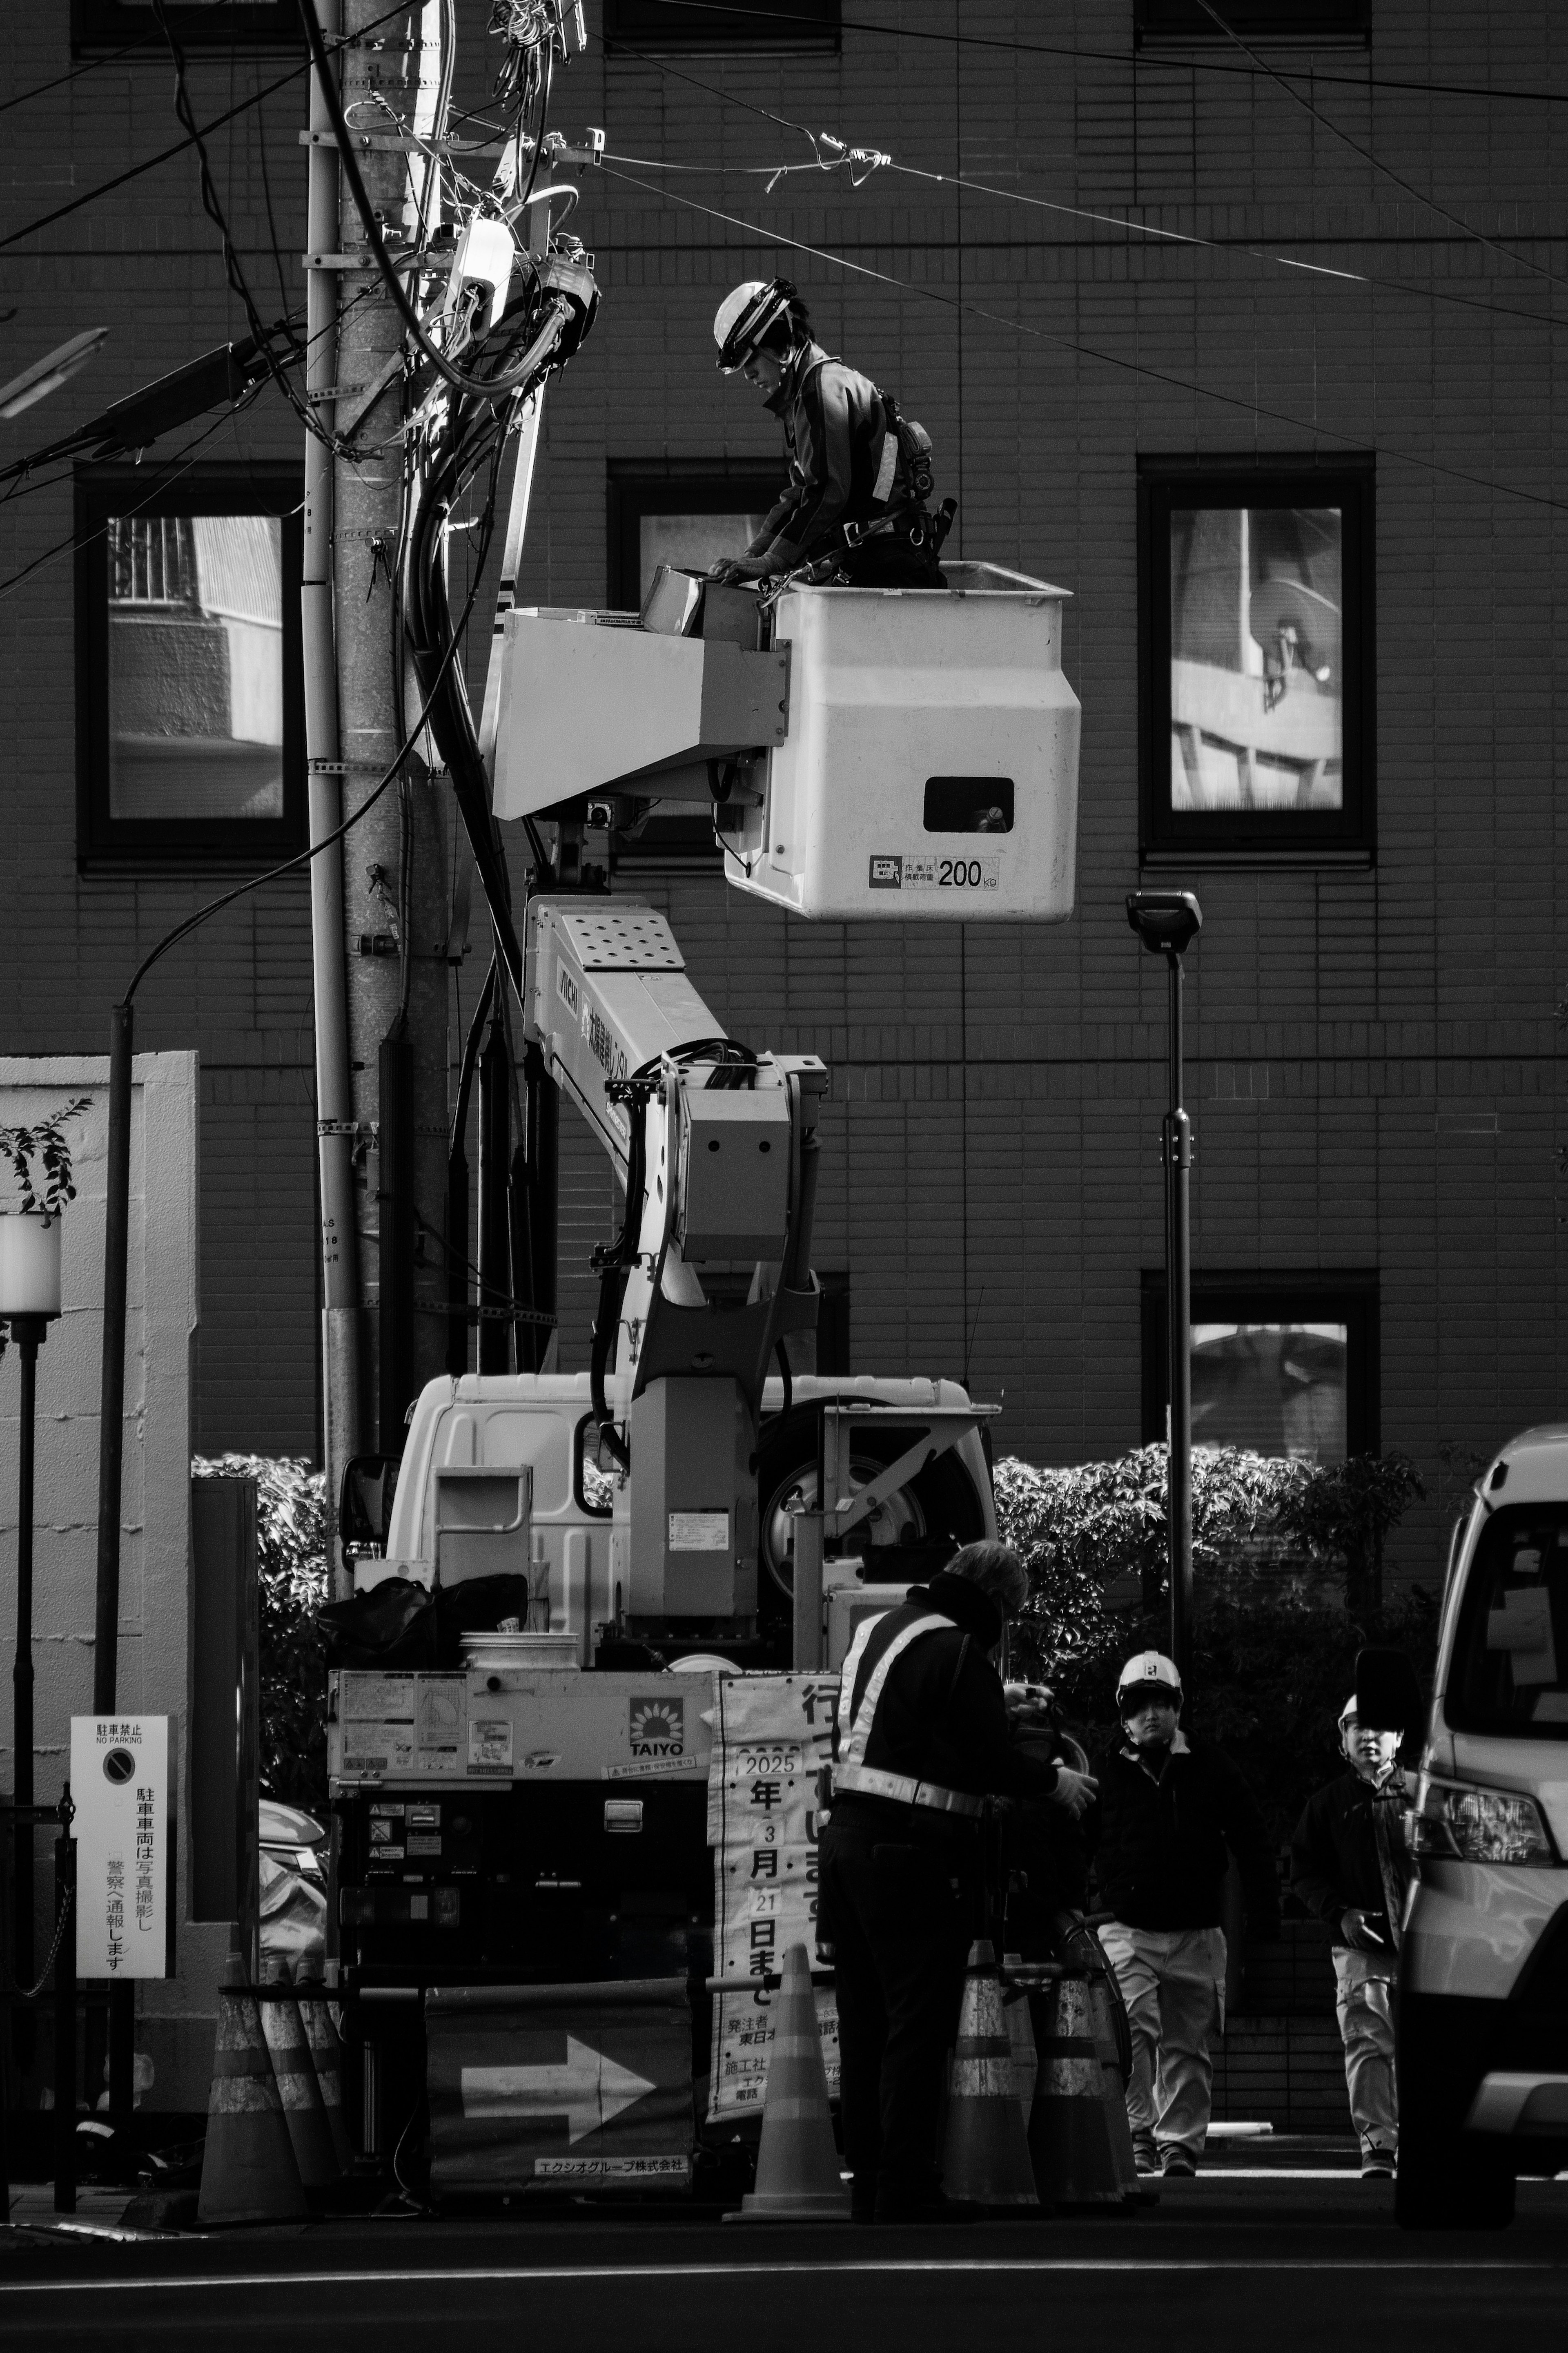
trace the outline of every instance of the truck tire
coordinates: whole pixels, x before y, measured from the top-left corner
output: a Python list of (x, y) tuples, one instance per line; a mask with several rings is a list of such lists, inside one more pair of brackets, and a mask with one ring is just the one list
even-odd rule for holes
[[(954, 1451), (931, 1462), (884, 1505), (873, 1527), (878, 1553), (888, 1555), (890, 1576), (902, 1575), (906, 1560), (910, 1584), (933, 1572), (953, 1550), (985, 1535), (985, 1507), (970, 1472)], [(788, 1628), (793, 1610), (793, 1565), (787, 1546), (787, 1504), (793, 1495), (816, 1493), (816, 1415), (807, 1407), (776, 1417), (763, 1429), (759, 1451), (759, 1609), (763, 1634)], [(857, 1431), (851, 1470), (856, 1486), (866, 1484), (903, 1451), (902, 1441), (870, 1431)]]
[(1402, 2122), (1394, 2198), (1395, 2221), (1404, 2230), (1504, 2229), (1513, 2221), (1517, 2180), (1507, 2151), (1491, 2149), (1466, 2135), (1428, 2127), (1412, 2129)]

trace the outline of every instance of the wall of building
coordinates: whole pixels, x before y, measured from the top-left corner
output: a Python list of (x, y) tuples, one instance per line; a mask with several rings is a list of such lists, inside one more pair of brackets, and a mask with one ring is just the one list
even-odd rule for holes
[[(1401, 1538), (1406, 1572), (1434, 1567), (1447, 1446), (1482, 1453), (1512, 1427), (1558, 1411), (1568, 1374), (1557, 1317), (1561, 847), (1552, 774), (1563, 693), (1552, 662), (1564, 481), (1549, 309), (1563, 222), (1564, 111), (1524, 94), (1565, 86), (1564, 26), (1544, 5), (1493, 13), (1377, 0), (1372, 47), (1268, 51), (1313, 111), (1223, 45), (1133, 56), (1131, 3), (865, 0), (837, 56), (606, 59), (596, 39), (557, 84), (561, 126), (606, 125), (610, 154), (703, 168), (666, 176), (634, 162), (591, 179), (574, 223), (595, 254), (605, 300), (595, 334), (551, 398), (522, 594), (590, 603), (605, 596), (608, 465), (741, 463), (774, 454), (777, 428), (711, 365), (711, 311), (736, 279), (787, 269), (811, 301), (823, 340), (896, 390), (936, 439), (940, 489), (961, 498), (955, 552), (1022, 565), (1072, 588), (1064, 660), (1084, 706), (1078, 913), (1068, 927), (790, 928), (698, 869), (622, 874), (671, 913), (699, 987), (752, 1043), (819, 1051), (834, 1065), (818, 1258), (850, 1273), (857, 1361), (882, 1372), (961, 1369), (1005, 1405), (1001, 1443), (1047, 1461), (1109, 1453), (1141, 1434), (1140, 1273), (1159, 1263), (1163, 973), (1137, 953), (1121, 902), (1139, 881), (1135, 466), (1150, 454), (1372, 451), (1376, 465), (1377, 861), (1360, 870), (1183, 871), (1206, 913), (1189, 991), (1195, 1130), (1194, 1261), (1207, 1271), (1353, 1267), (1381, 1280), (1382, 1440), (1415, 1455), (1434, 1497)], [(308, 914), (303, 885), (289, 883), (225, 916), (143, 991), (142, 1041), (201, 1052), (204, 1294), (196, 1443), (314, 1451), (316, 1414)], [(70, 532), (68, 485), (0, 507), (0, 783), (18, 853), (0, 873), (0, 1022), (15, 1051), (95, 1050), (125, 971), (213, 879), (76, 873), (69, 561), (5, 583)], [(19, 353), (105, 321), (114, 332), (94, 369), (0, 440), (20, 450), (241, 326), (188, 153), (0, 251), (0, 290)], [(14, 160), (4, 236), (174, 138), (163, 60), (105, 65), (6, 117)], [(302, 301), (301, 78), (215, 136), (225, 202), (265, 310)], [(589, 1296), (575, 1253), (609, 1208), (607, 1181), (574, 1139), (564, 1146), (565, 1355), (582, 1351)], [(812, 152), (758, 109), (893, 156), (857, 194), (841, 174), (767, 183), (756, 168)], [(5, 59), (9, 95), (68, 69), (63, 8), (34, 16)], [(207, 445), (231, 457), (293, 455), (295, 422), (270, 393)], [(291, 61), (195, 65), (197, 116), (210, 121)], [(480, 0), (460, 0), (460, 99), (480, 104), (489, 73)]]

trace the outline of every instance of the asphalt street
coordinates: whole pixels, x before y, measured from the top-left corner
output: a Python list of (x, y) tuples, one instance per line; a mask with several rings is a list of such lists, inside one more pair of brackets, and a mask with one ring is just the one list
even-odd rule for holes
[(1163, 2189), (1154, 2210), (920, 2231), (726, 2224), (678, 2209), (515, 2208), (486, 2214), (387, 2217), (165, 2239), (125, 2240), (15, 2228), (0, 2236), (0, 2339), (7, 2348), (111, 2345), (121, 2353), (188, 2342), (343, 2348), (467, 2348), (449, 2332), (480, 2330), (473, 2347), (508, 2341), (584, 2353), (677, 2353), (724, 2345), (756, 2353), (826, 2346), (973, 2348), (1012, 2337), (1082, 2348), (1154, 2341), (1166, 2353), (1215, 2353), (1230, 2345), (1304, 2353), (1343, 2340), (1426, 2353), (1495, 2353), (1500, 2343), (1555, 2344), (1568, 2323), (1568, 2182), (1521, 2185), (1519, 2219), (1506, 2233), (1401, 2234), (1392, 2222), (1392, 2189), (1321, 2163), (1226, 2166)]

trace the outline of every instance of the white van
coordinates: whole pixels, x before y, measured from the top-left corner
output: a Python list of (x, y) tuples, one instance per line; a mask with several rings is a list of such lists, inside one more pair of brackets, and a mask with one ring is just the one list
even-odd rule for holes
[(1531, 1429), (1503, 1447), (1454, 1529), (1442, 1605), (1434, 1695), (1414, 1809), (1405, 1820), (1418, 1874), (1407, 1911), (1401, 1965), (1398, 2030), (1400, 2147), (1395, 2214), (1405, 2227), (1498, 2227), (1511, 2220), (1518, 2174), (1551, 2175), (1568, 2167), (1568, 1423)]

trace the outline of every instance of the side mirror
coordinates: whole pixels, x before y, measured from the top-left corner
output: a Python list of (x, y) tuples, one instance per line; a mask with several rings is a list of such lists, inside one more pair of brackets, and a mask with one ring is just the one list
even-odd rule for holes
[(1398, 1649), (1368, 1646), (1357, 1655), (1355, 1695), (1359, 1721), (1373, 1729), (1415, 1736), (1424, 1729), (1426, 1710), (1419, 1682), (1409, 1658)]
[(384, 1553), (385, 1533), (400, 1461), (397, 1456), (368, 1455), (352, 1458), (345, 1466), (339, 1497), (338, 1529), (341, 1556), (346, 1567), (357, 1557), (378, 1556)]

